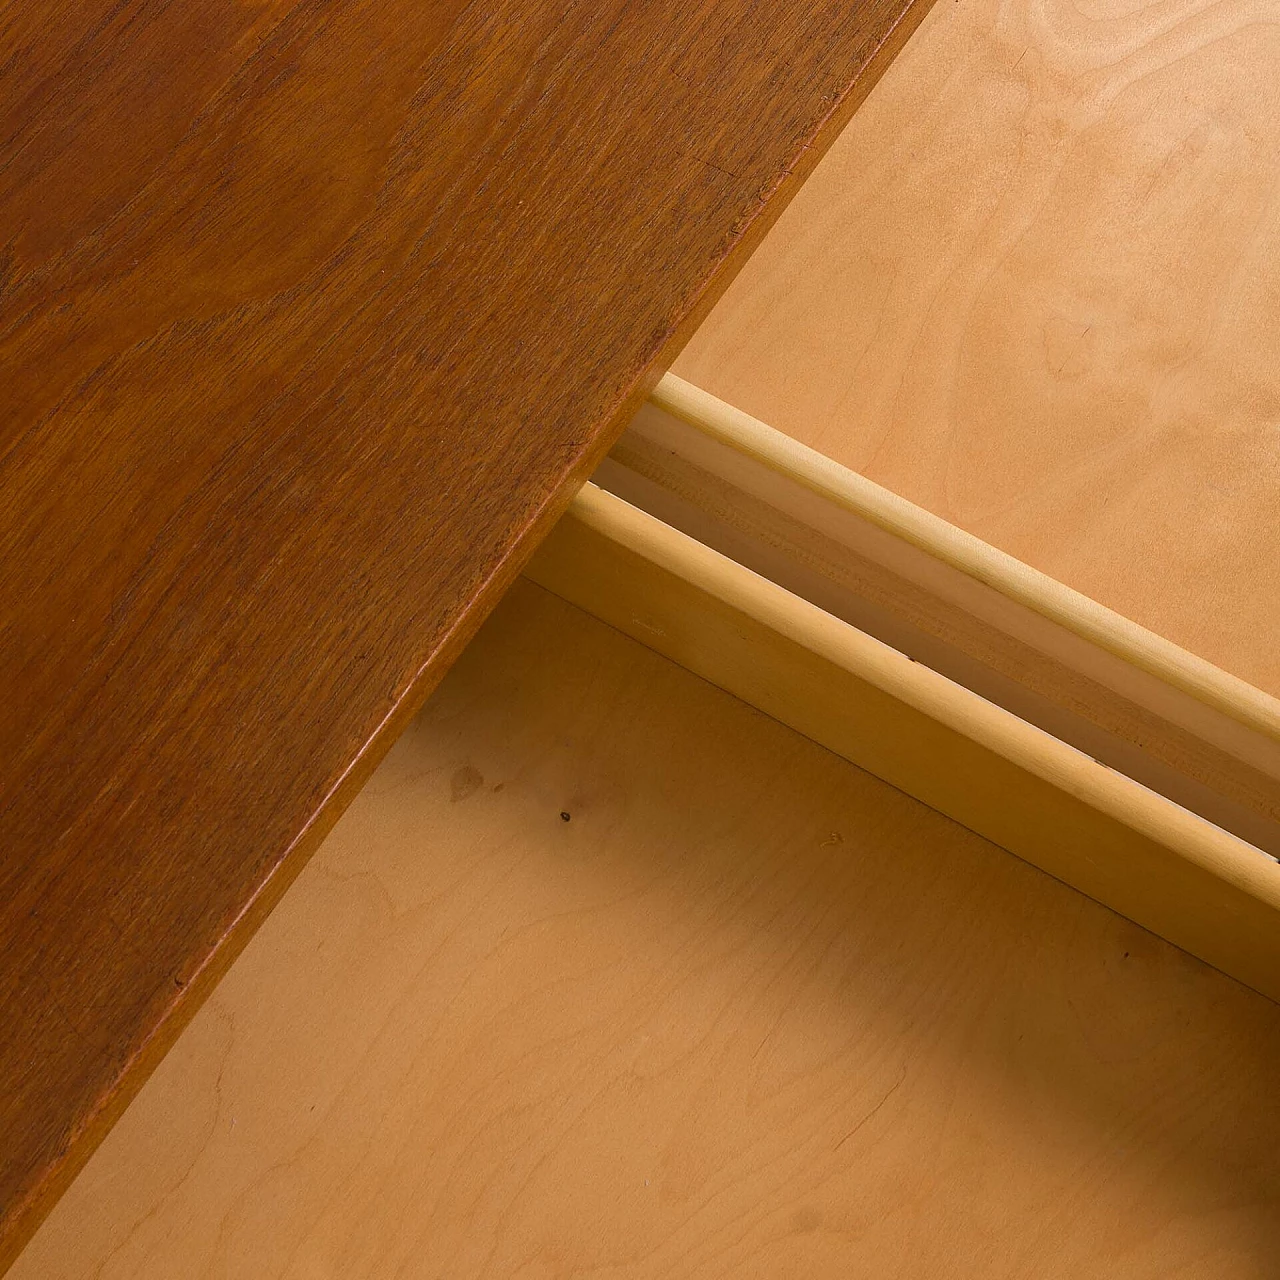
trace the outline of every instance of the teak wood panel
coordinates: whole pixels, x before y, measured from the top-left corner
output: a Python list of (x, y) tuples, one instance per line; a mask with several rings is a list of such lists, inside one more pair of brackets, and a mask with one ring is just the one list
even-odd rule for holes
[(1280, 376), (1275, 337), (1280, 328), (1280, 36), (1275, 5), (1250, 0), (1095, 3), (964, 0), (939, 5), (673, 368), (696, 384), (1271, 693), (1280, 694)]
[(1262, 1280), (1280, 1257), (1280, 1009), (544, 592), (518, 584), (354, 803), (17, 1262), (12, 1280), (363, 1277), (882, 1277), (990, 1280)]
[(689, 0), (468, 4), (412, 0), (11, 3), (0, 11), (0, 566), (0, 1264), (75, 1167), (506, 585), (746, 249), (903, 41), (922, 9), (903, 0)]

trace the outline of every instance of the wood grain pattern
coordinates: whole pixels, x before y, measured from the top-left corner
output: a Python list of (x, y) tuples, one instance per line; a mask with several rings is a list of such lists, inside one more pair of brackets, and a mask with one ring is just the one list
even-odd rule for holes
[(1280, 372), (1273, 338), (1280, 326), (1280, 33), (1274, 4), (1240, 0), (1130, 4), (964, 0), (939, 7), (674, 367), (693, 382), (1271, 693), (1280, 695)]
[(407, 719), (597, 458), (730, 267), (912, 28), (907, 0), (458, 5), (437, 0), (212, 0), (201, 5), (47, 1), (0, 6), (0, 386), (4, 387), (0, 454), (0, 830), (0, 1264), (70, 1173)]
[(589, 483), (530, 562), (526, 575), (558, 595), (1089, 896), (1280, 1003), (1280, 865), (1261, 851), (905, 655)]
[(1280, 1255), (1280, 1009), (536, 588), (520, 583), (450, 674), (19, 1259), (12, 1280), (262, 1280), (511, 1277), (934, 1277), (938, 1280), (1264, 1280)]
[(668, 373), (592, 477), (595, 484), (1112, 768), (1273, 854), (1280, 857), (1280, 700), (1112, 612), (873, 482)]

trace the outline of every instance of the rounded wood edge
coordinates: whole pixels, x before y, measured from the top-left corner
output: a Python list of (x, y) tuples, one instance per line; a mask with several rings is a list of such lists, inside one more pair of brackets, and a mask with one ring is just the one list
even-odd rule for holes
[(680, 378), (668, 372), (651, 393), (651, 402), (698, 430), (922, 550), (1011, 599), (1269, 739), (1280, 742), (1280, 700), (1117, 613)]
[(1280, 866), (1258, 849), (957, 684), (607, 492), (588, 483), (570, 505), (569, 516), (842, 669), (854, 675), (1165, 848), (1276, 911), (1280, 911)]

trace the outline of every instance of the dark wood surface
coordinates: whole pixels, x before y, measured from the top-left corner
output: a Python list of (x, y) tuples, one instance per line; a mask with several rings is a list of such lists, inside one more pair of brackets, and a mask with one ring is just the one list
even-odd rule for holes
[(903, 0), (677, 0), (452, 5), (434, 0), (207, 0), (199, 5), (142, 0), (9, 0), (0, 13), (0, 831), (0, 1266), (16, 1250), (495, 600), (780, 204), (922, 15)]

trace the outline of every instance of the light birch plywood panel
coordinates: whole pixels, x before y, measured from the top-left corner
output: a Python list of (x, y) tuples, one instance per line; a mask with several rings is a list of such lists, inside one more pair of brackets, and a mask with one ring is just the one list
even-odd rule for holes
[(18, 1260), (14, 1280), (326, 1277), (974, 1277), (1258, 1278), (1275, 1275), (1280, 1242), (1280, 1009), (526, 582), (495, 613)]
[(1272, 693), (1280, 693), (1280, 157), (1280, 6), (1273, 0), (1163, 0), (1159, 3), (953, 0), (938, 5), (676, 363), (679, 375)]

